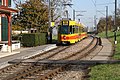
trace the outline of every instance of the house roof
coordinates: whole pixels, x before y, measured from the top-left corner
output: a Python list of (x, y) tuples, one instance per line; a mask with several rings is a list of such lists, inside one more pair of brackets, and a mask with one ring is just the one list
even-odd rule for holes
[(13, 9), (8, 7), (2, 6), (0, 6), (0, 14), (11, 13), (17, 13), (19, 11), (17, 9)]

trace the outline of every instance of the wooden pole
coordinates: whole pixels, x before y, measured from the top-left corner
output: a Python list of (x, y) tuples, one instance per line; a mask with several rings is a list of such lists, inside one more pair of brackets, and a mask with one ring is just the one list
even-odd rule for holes
[(11, 41), (11, 14), (7, 14), (8, 24), (8, 52), (12, 52), (12, 49), (11, 44), (12, 46)]

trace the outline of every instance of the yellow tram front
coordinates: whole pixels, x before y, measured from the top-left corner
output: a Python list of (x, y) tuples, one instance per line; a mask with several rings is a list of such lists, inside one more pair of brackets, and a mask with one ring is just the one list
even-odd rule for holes
[(70, 20), (62, 20), (59, 26), (58, 33), (58, 42), (62, 44), (69, 44), (70, 42), (70, 44), (80, 41), (84, 36), (81, 36), (81, 33), (83, 34), (82, 35), (86, 35), (84, 34), (86, 33), (82, 33), (83, 32), (83, 26), (80, 26), (82, 25), (74, 21)]

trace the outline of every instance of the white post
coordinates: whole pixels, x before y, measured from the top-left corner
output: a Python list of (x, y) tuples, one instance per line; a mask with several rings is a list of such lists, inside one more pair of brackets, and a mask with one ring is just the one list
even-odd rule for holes
[(8, 52), (11, 53), (12, 51), (12, 47), (8, 45)]

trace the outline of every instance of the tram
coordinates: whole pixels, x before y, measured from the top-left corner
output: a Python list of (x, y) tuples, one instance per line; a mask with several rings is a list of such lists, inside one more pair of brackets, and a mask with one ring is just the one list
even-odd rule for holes
[(83, 38), (87, 37), (87, 33), (83, 31), (84, 27), (80, 22), (78, 22), (68, 19), (62, 19), (60, 22), (60, 24), (58, 30), (58, 44), (72, 44), (77, 42), (83, 39)]

